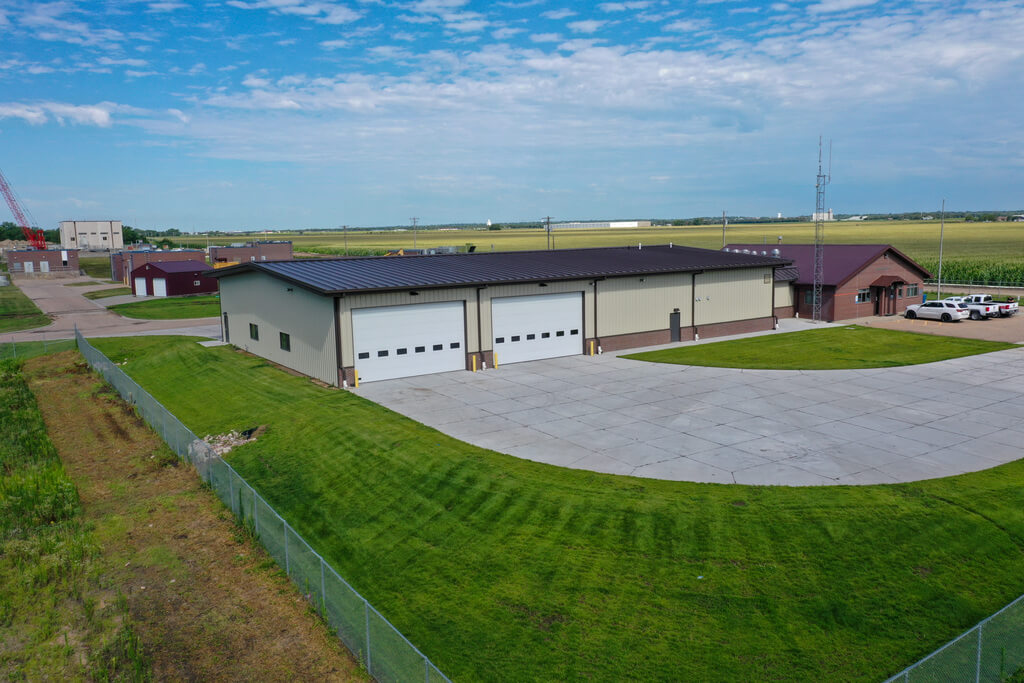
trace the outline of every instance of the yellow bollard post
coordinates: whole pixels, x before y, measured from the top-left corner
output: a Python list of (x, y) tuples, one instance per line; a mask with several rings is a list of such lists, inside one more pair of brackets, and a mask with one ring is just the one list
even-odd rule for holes
[(354, 369), (354, 387), (357, 388), (359, 387), (359, 374), (357, 369)]
[(493, 367), (494, 369), (498, 369), (498, 357), (496, 353), (492, 355), (493, 361)]
[(588, 355), (593, 356), (594, 354), (594, 342), (592, 339), (590, 342), (590, 354)]
[(472, 359), (472, 372), (476, 373), (477, 369), (477, 356), (473, 354)]

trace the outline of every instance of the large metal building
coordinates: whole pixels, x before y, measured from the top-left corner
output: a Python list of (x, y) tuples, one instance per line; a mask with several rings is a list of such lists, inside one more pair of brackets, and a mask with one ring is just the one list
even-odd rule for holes
[(333, 385), (475, 368), (559, 356), (593, 353), (774, 328), (774, 271), (791, 263), (784, 259), (669, 245), (665, 246), (442, 255), (393, 258), (381, 257), (246, 263), (208, 274), (219, 279), (225, 340), (243, 349)]

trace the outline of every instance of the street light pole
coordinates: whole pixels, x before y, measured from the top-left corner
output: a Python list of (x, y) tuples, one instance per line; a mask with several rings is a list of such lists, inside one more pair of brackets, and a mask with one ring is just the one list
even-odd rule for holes
[(937, 292), (936, 298), (941, 300), (942, 269), (943, 249), (944, 227), (944, 207), (945, 201), (943, 198), (940, 219), (940, 241), (939, 256)]

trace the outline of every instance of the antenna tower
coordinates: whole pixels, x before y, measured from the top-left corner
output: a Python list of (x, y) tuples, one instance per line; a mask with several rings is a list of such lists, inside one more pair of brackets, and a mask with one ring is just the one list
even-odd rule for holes
[(825, 187), (831, 182), (831, 140), (829, 148), (829, 159), (828, 174), (823, 173), (822, 160), (822, 140), (819, 135), (819, 147), (818, 172), (816, 182), (815, 234), (814, 251), (813, 296), (812, 321), (817, 323), (821, 321), (821, 315), (824, 274), (823, 261), (824, 251)]
[(551, 230), (551, 216), (547, 216), (543, 219), (546, 230), (547, 240), (547, 246), (548, 250), (554, 249), (554, 237)]

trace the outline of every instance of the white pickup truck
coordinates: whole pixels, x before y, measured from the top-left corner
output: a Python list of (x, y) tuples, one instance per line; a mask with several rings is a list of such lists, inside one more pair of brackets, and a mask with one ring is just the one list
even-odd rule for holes
[(979, 302), (971, 301), (968, 297), (958, 296), (946, 298), (942, 301), (960, 304), (970, 309), (969, 316), (971, 320), (979, 320), (998, 317), (1001, 315), (999, 305), (995, 302)]
[(960, 297), (951, 297), (946, 300), (964, 303), (970, 305), (974, 304), (993, 305), (998, 307), (1000, 317), (1007, 317), (1015, 315), (1018, 311), (1018, 306), (1017, 302), (1012, 300), (1004, 301), (996, 301), (991, 295), (985, 294), (971, 294)]

